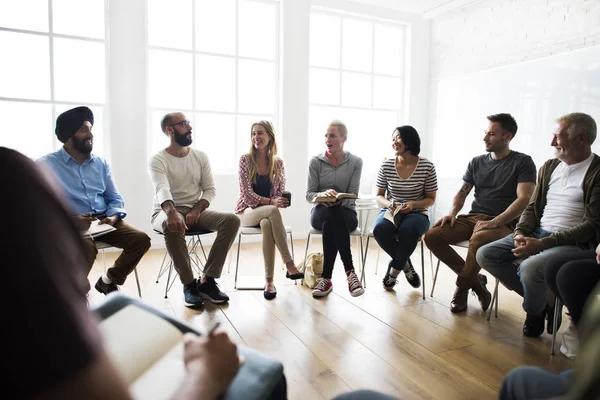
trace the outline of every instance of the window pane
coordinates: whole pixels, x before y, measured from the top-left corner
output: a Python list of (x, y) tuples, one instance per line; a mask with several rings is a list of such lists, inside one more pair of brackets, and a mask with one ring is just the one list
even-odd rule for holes
[[(11, 148), (16, 150), (31, 158), (36, 159), (54, 150), (54, 125), (52, 119), (52, 106), (49, 104), (44, 104), (0, 101), (0, 120), (3, 121), (3, 128), (0, 134), (0, 146)], [(25, 134), (23, 132), (23, 126), (29, 126)], [(35, 121), (31, 123), (33, 117)]]
[(235, 0), (203, 1), (196, 0), (195, 7), (196, 21), (195, 25), (196, 43), (195, 41), (196, 50), (215, 53), (234, 55), (236, 46), (235, 39), (236, 28), (235, 21)]
[(54, 55), (55, 99), (59, 101), (70, 101), (104, 103), (106, 94), (105, 75), (105, 44), (72, 39), (54, 38)]
[(276, 98), (275, 83), (277, 78), (273, 62), (267, 62), (244, 60), (239, 60), (239, 77), (238, 81), (239, 87), (238, 111), (244, 113), (273, 113), (275, 109), (275, 96)]
[[(106, 142), (105, 138), (110, 134), (104, 130), (104, 107), (92, 106), (87, 106), (92, 110), (94, 117), (94, 123), (92, 128), (93, 138), (93, 154), (104, 157), (104, 154), (110, 154), (106, 152), (104, 147)], [(56, 111), (56, 118), (65, 111), (79, 106), (82, 104), (57, 104), (55, 109)], [(55, 142), (55, 150), (57, 150), (63, 145), (57, 139)], [(53, 120), (53, 128), (52, 132), (54, 132), (55, 122)]]
[(148, 80), (149, 84), (149, 103), (151, 107), (158, 107), (178, 109), (192, 109), (192, 93), (193, 89), (192, 84), (192, 54), (183, 53), (174, 51), (156, 50), (149, 50), (149, 76)]
[(239, 55), (248, 57), (275, 60), (276, 54), (277, 22), (277, 5), (241, 0), (239, 4)]
[(402, 76), (404, 69), (404, 53), (405, 41), (404, 28), (384, 25), (375, 24), (375, 31), (374, 66), (374, 73), (398, 76)]
[(355, 19), (345, 19), (343, 22), (342, 68), (345, 69), (364, 72), (372, 72), (373, 40), (373, 24), (370, 22), (354, 20)]
[(341, 22), (339, 17), (316, 13), (312, 13), (310, 17), (310, 60), (309, 62), (311, 66), (317, 66), (335, 68), (340, 68), (340, 34), (341, 30), (340, 26)]
[(213, 173), (227, 171), (237, 170), (237, 164), (236, 153), (231, 150), (235, 148), (235, 115), (230, 115), (197, 113), (195, 117), (194, 134), (194, 147), (204, 152), (208, 155)]
[(4, 61), (0, 63), (0, 96), (9, 97), (45, 100), (50, 100), (49, 45), (49, 37), (0, 31), (0, 52)]
[(48, 0), (27, 0), (11, 1), (5, 0), (0, 2), (0, 27), (47, 32), (49, 31), (48, 24)]
[(168, 1), (160, 0), (148, 0), (148, 42), (150, 46), (157, 46), (182, 49), (192, 49), (192, 0), (172, 0)]
[(383, 109), (400, 110), (403, 105), (403, 100), (404, 94), (402, 80), (403, 79), (378, 76), (374, 76), (374, 88), (373, 107)]
[[(252, 125), (253, 124), (262, 120), (266, 120), (273, 123), (273, 117), (268, 115), (257, 116), (239, 115), (237, 121), (237, 139), (236, 152), (236, 163), (235, 167), (237, 168), (239, 162), (239, 158), (244, 154), (248, 153), (250, 148), (251, 144), (250, 134)], [(279, 155), (281, 155), (281, 147), (279, 147)], [(276, 138), (278, 137), (278, 133), (276, 130)]]
[(325, 70), (316, 68), (310, 68), (309, 75), (309, 98), (311, 103), (328, 104), (334, 104), (336, 105), (340, 103), (340, 73), (336, 71)]
[(342, 104), (346, 106), (365, 107), (371, 107), (371, 96), (372, 92), (371, 75), (367, 74), (344, 72), (342, 74)]
[(235, 112), (235, 98), (236, 94), (235, 87), (235, 59), (227, 57), (196, 55), (196, 108), (205, 110), (224, 111)]
[(53, 14), (53, 31), (56, 33), (80, 36), (103, 39), (105, 38), (104, 18), (104, 0), (52, 0)]

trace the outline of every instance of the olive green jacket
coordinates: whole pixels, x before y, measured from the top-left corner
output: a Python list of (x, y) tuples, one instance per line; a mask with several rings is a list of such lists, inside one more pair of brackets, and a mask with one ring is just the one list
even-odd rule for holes
[[(584, 179), (583, 190), (585, 208), (583, 222), (569, 229), (554, 233), (542, 239), (546, 248), (565, 245), (587, 244), (590, 249), (594, 249), (600, 241), (600, 157), (595, 154)], [(514, 236), (518, 235), (531, 236), (536, 228), (540, 226), (540, 221), (547, 202), (547, 194), (549, 187), (549, 181), (554, 170), (561, 161), (555, 158), (547, 161), (540, 169), (538, 175), (538, 182), (528, 205), (522, 214), (514, 232)]]

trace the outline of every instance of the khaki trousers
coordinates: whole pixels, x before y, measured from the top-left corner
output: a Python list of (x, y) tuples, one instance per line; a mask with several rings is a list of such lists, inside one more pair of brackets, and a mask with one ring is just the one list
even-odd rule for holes
[[(204, 274), (209, 277), (216, 278), (220, 277), (227, 254), (234, 240), (239, 228), (240, 222), (239, 218), (233, 213), (225, 213), (206, 209), (201, 213), (197, 223), (193, 226), (188, 225), (189, 230), (200, 229), (215, 231), (217, 236), (210, 250), (204, 270)], [(152, 216), (151, 222), (153, 228), (163, 233), (167, 250), (174, 264), (176, 270), (180, 277), (182, 284), (190, 284), (194, 279), (191, 267), (189, 254), (186, 239), (184, 235), (178, 232), (172, 232), (167, 230), (167, 216), (164, 211), (160, 211)], [(192, 210), (188, 207), (175, 207), (183, 218)]]
[[(473, 285), (481, 268), (477, 263), (476, 258), (477, 251), (481, 246), (505, 237), (513, 231), (513, 225), (510, 223), (494, 229), (486, 229), (473, 234), (474, 227), (478, 221), (487, 221), (493, 219), (493, 216), (482, 214), (468, 214), (458, 216), (453, 227), (447, 223), (441, 228), (438, 223), (426, 233), (424, 239), (427, 246), (438, 259), (443, 263), (450, 267), (458, 276), (456, 282), (456, 286), (465, 289), (470, 289)], [(469, 246), (466, 260), (463, 260), (455, 250), (449, 245), (458, 243), (469, 239)]]
[(265, 205), (254, 208), (246, 208), (239, 216), (241, 222), (241, 226), (250, 227), (260, 226), (263, 235), (262, 246), (266, 278), (273, 278), (274, 274), (275, 252), (275, 248), (277, 247), (284, 263), (293, 261), (287, 243), (287, 239), (285, 229), (279, 209), (275, 206), (271, 205)]
[[(149, 249), (151, 245), (151, 240), (147, 234), (134, 228), (122, 220), (119, 220), (114, 226), (116, 230), (98, 237), (97, 240), (108, 244), (117, 248), (123, 249), (123, 251), (117, 259), (112, 267), (107, 270), (107, 277), (114, 283), (118, 285), (123, 285), (127, 277), (137, 266), (142, 257)], [(87, 266), (88, 276), (98, 253), (94, 240), (90, 239), (84, 239), (83, 243), (87, 259)]]

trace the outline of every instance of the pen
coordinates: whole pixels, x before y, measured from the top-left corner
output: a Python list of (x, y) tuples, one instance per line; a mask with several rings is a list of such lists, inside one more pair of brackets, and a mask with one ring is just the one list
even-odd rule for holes
[(220, 326), (220, 322), (218, 321), (214, 321), (212, 327), (209, 328), (208, 331), (207, 335), (210, 336), (212, 336), (216, 329)]

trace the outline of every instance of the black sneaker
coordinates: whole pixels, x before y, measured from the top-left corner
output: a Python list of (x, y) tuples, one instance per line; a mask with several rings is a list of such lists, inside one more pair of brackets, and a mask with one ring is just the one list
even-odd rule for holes
[(95, 289), (101, 293), (105, 295), (107, 295), (112, 292), (117, 291), (119, 291), (119, 286), (113, 283), (107, 284), (103, 282), (102, 278), (100, 277), (96, 283), (95, 285)]
[(218, 285), (215, 280), (211, 277), (206, 277), (206, 281), (203, 283), (198, 282), (198, 291), (200, 295), (203, 299), (215, 304), (225, 303), (229, 301), (229, 297), (223, 292), (219, 289)]
[(188, 307), (199, 307), (203, 306), (203, 299), (198, 290), (198, 284), (195, 278), (192, 282), (183, 286), (184, 300), (184, 304)]
[(405, 266), (404, 272), (407, 280), (410, 285), (415, 288), (419, 288), (421, 285), (421, 281), (419, 276), (417, 272), (415, 271), (413, 266), (410, 260), (407, 261), (408, 267), (407, 269)]
[(397, 283), (397, 278), (391, 276), (390, 272), (393, 267), (393, 261), (389, 261), (388, 268), (386, 274), (383, 279), (383, 286), (385, 290), (391, 291)]
[(540, 315), (527, 314), (526, 317), (523, 328), (523, 334), (528, 337), (537, 337), (541, 336), (544, 330), (545, 320), (545, 312)]

